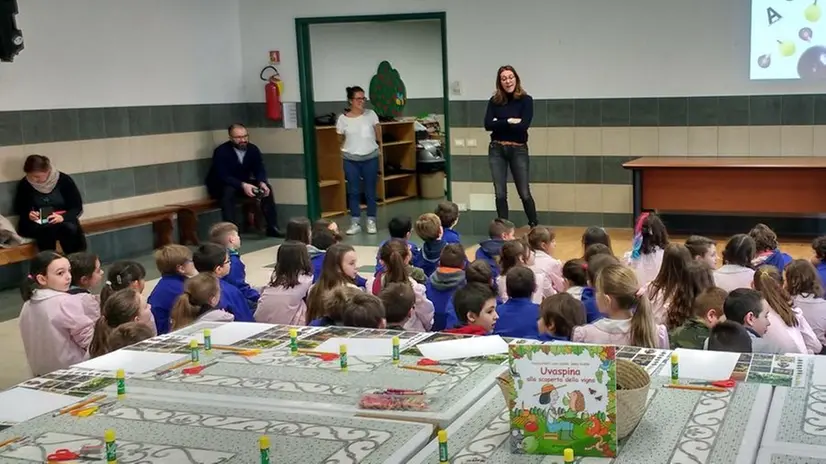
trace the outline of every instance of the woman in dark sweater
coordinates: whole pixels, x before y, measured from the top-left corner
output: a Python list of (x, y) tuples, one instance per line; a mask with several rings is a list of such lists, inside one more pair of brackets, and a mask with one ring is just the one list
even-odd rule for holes
[(489, 162), (494, 185), (497, 213), (500, 218), (508, 219), (507, 182), (508, 167), (510, 170), (530, 226), (536, 226), (538, 222), (535, 203), (530, 192), (529, 181), (529, 171), (528, 132), (533, 116), (533, 100), (522, 88), (519, 76), (511, 65), (499, 67), (496, 83), (496, 94), (489, 100), (484, 121), (485, 129), (491, 132), (491, 141), (489, 147)]
[(24, 164), (24, 171), (27, 175), (18, 184), (14, 201), (14, 209), (19, 218), (18, 231), (20, 235), (34, 239), (40, 251), (56, 249), (56, 242), (60, 242), (63, 253), (68, 254), (86, 250), (86, 239), (79, 222), (83, 209), (81, 194), (71, 177), (52, 168), (49, 158), (41, 155), (29, 155)]

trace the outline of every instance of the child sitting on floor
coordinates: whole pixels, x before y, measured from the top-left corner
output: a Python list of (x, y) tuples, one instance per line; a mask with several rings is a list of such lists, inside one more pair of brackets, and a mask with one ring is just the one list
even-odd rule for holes
[(383, 288), (379, 295), (385, 310), (385, 318), (388, 329), (404, 331), (407, 324), (413, 313), (415, 301), (415, 295), (411, 286), (404, 283), (390, 283)]
[(89, 354), (92, 359), (113, 351), (109, 343), (111, 332), (122, 324), (130, 322), (138, 322), (144, 324), (148, 327), (150, 312), (137, 290), (130, 288), (126, 288), (115, 292), (107, 298), (102, 307), (101, 316), (95, 324), (93, 337), (89, 347)]
[(457, 289), (465, 284), (466, 279), (464, 266), (467, 259), (462, 244), (453, 243), (445, 246), (442, 251), (439, 263), (439, 267), (430, 277), (426, 285), (426, 298), (432, 302), (434, 309), (434, 322), (431, 331), (440, 331), (454, 327), (458, 322), (455, 315), (447, 312), (448, 303)]
[(533, 271), (525, 266), (516, 266), (507, 271), (504, 277), (509, 298), (503, 303), (498, 305), (497, 310), (499, 321), (495, 329), (495, 334), (506, 337), (540, 339), (536, 321), (539, 317), (539, 305), (531, 299), (536, 290), (536, 281)]
[(489, 266), (492, 272), (494, 282), (501, 273), (498, 260), (501, 254), (501, 249), (505, 242), (514, 239), (515, 228), (514, 224), (506, 219), (497, 218), (492, 221), (489, 226), (489, 239), (480, 242), (475, 255), (475, 260), (484, 260)]
[(635, 234), (633, 239), (632, 250), (625, 257), (628, 266), (634, 269), (641, 285), (646, 285), (657, 277), (663, 261), (664, 248), (669, 244), (667, 231), (664, 224), (656, 214), (646, 212), (641, 214), (635, 227)]
[(715, 351), (743, 353), (750, 353), (753, 351), (752, 340), (747, 330), (741, 325), (734, 322), (727, 321), (723, 321), (713, 327), (710, 331), (707, 347), (708, 350)]
[(382, 329), (386, 328), (385, 310), (380, 299), (376, 296), (365, 292), (359, 292), (354, 294), (348, 299), (341, 316), (343, 326), (373, 329)]
[(826, 301), (823, 297), (824, 292), (816, 268), (809, 260), (799, 259), (791, 262), (785, 269), (786, 279), (786, 289), (793, 299), (793, 306), (799, 308), (817, 338), (821, 343), (826, 345)]
[(413, 265), (423, 270), (425, 275), (429, 277), (437, 268), (442, 249), (445, 245), (443, 238), (443, 231), (439, 217), (432, 213), (425, 213), (418, 218), (414, 227), (416, 233), (423, 241), (420, 258), (417, 262), (413, 262)]
[(811, 246), (815, 255), (811, 258), (812, 264), (816, 267), (820, 280), (821, 285), (826, 286), (826, 236), (822, 236), (814, 239)]
[(562, 262), (552, 256), (556, 248), (556, 237), (554, 231), (546, 227), (538, 226), (530, 230), (527, 240), (530, 247), (534, 254), (534, 263), (532, 267), (535, 273), (540, 273), (550, 280), (554, 290), (557, 292), (562, 292), (566, 290), (564, 279), (562, 276)]
[(305, 245), (310, 245), (312, 236), (311, 224), (308, 218), (304, 217), (293, 217), (288, 221), (285, 233), (285, 241), (294, 241), (302, 243)]
[(574, 342), (623, 345), (650, 348), (669, 349), (669, 342), (666, 327), (655, 323), (651, 309), (651, 304), (640, 285), (635, 272), (628, 267), (618, 264), (612, 264), (603, 268), (596, 276), (597, 301), (601, 312), (606, 316), (594, 323), (574, 328), (571, 340)]
[(211, 273), (202, 273), (186, 280), (184, 287), (184, 292), (177, 300), (171, 312), (171, 322), (172, 330), (178, 330), (200, 321), (230, 322), (234, 320), (233, 314), (218, 308), (221, 298), (220, 283), (218, 278)]
[(109, 336), (108, 345), (110, 352), (122, 349), (153, 337), (154, 335), (154, 329), (144, 323), (138, 322), (127, 322), (112, 330)]
[(439, 218), (443, 229), (443, 240), (448, 244), (461, 244), (461, 239), (459, 233), (454, 230), (454, 228), (458, 222), (459, 218), (459, 209), (457, 204), (449, 201), (442, 201), (437, 206), (435, 213)]
[[(118, 291), (126, 289), (132, 289), (137, 292), (143, 305), (149, 308), (150, 306), (147, 299), (142, 295), (146, 285), (145, 279), (146, 277), (146, 271), (142, 264), (135, 261), (117, 261), (111, 265), (107, 274), (107, 279), (102, 289), (99, 300), (102, 308), (105, 304), (109, 296)], [(142, 314), (148, 318), (143, 319), (139, 322), (145, 322), (154, 330), (156, 330), (156, 324), (153, 313), (150, 310)]]
[(724, 320), (723, 308), (727, 295), (726, 291), (717, 287), (712, 287), (704, 291), (697, 296), (693, 304), (693, 317), (687, 320), (680, 326), (669, 332), (670, 345), (672, 349), (681, 348), (700, 350), (704, 348), (710, 330), (719, 322)]
[(619, 260), (614, 256), (609, 254), (599, 254), (592, 257), (587, 264), (588, 286), (583, 288), (580, 299), (586, 310), (586, 321), (590, 323), (594, 322), (604, 317), (597, 302), (595, 286), (597, 277), (601, 270), (610, 265), (619, 264)]
[(539, 334), (546, 336), (552, 340), (569, 341), (571, 337), (574, 327), (581, 326), (586, 323), (585, 314), (585, 310), (581, 302), (568, 293), (560, 293), (551, 296), (545, 299), (540, 306), (540, 316), (537, 322)]
[(192, 251), (184, 245), (167, 245), (155, 251), (154, 256), (157, 269), (161, 273), (161, 277), (149, 295), (148, 300), (155, 322), (156, 330), (159, 335), (168, 333), (170, 329), (170, 319), (171, 311), (177, 299), (184, 292), (184, 283), (187, 278), (197, 274), (192, 261)]
[(712, 270), (716, 269), (718, 256), (717, 254), (716, 243), (712, 240), (704, 236), (692, 235), (686, 240), (685, 245), (691, 255), (692, 259), (706, 262)]
[(387, 272), (377, 274), (372, 280), (368, 279), (368, 287), (373, 295), (378, 295), (384, 285), (395, 282), (410, 284), (416, 296), (415, 307), (413, 317), (408, 321), (407, 329), (414, 331), (427, 331), (432, 328), (434, 315), (434, 307), (432, 302), (427, 298), (425, 286), (414, 281), (408, 274), (408, 266), (410, 259), (410, 251), (405, 242), (399, 239), (391, 239), (382, 246), (379, 251), (381, 261)]
[[(524, 241), (520, 240), (511, 240), (502, 246), (500, 260), (500, 267), (503, 274), (497, 278), (497, 285), (499, 292), (499, 296), (502, 301), (506, 301), (509, 297), (507, 291), (506, 276), (510, 269), (521, 266), (530, 267), (532, 263), (533, 253)], [(535, 291), (532, 296), (532, 301), (538, 305), (544, 298), (554, 294), (555, 292), (551, 284), (551, 280), (541, 273), (534, 273), (536, 286)]]
[(496, 295), (489, 285), (471, 282), (456, 291), (453, 297), (453, 302), (457, 316), (462, 326), (446, 330), (447, 333), (474, 335), (487, 335), (493, 332), (499, 317), (496, 306)]
[(274, 270), (269, 285), (263, 289), (255, 317), (256, 322), (292, 325), (304, 325), (306, 318), (306, 298), (312, 285), (312, 268), (307, 247), (303, 243), (296, 241), (288, 241), (279, 246)]
[(823, 345), (817, 338), (808, 322), (803, 316), (802, 311), (793, 305), (793, 299), (784, 288), (782, 274), (773, 266), (765, 265), (758, 268), (754, 276), (754, 289), (760, 292), (768, 308), (768, 315), (769, 325), (763, 337), (767, 340), (780, 347), (784, 353), (819, 354), (823, 349)]
[(759, 223), (749, 232), (749, 236), (754, 240), (756, 253), (755, 257), (752, 261), (752, 267), (756, 269), (762, 265), (771, 265), (782, 271), (792, 260), (791, 256), (781, 251), (778, 244), (777, 236), (773, 230), (763, 223)]
[[(240, 257), (241, 238), (238, 232), (238, 228), (235, 224), (228, 222), (219, 222), (210, 228), (209, 234), (211, 242), (224, 247), (228, 252), (230, 264), (228, 273), (222, 279), (236, 288), (249, 303), (250, 311), (254, 310), (260, 298), (260, 293), (249, 285), (246, 280), (246, 268)], [(306, 232), (309, 234), (309, 227)]]
[(219, 279), (220, 293), (220, 300), (217, 306), (229, 312), (234, 316), (234, 320), (240, 322), (254, 322), (254, 317), (247, 300), (237, 287), (222, 278), (231, 272), (231, 263), (228, 251), (225, 247), (212, 243), (207, 243), (198, 247), (193, 254), (193, 262), (196, 269), (201, 273), (210, 273)]
[(95, 319), (90, 318), (85, 312), (80, 300), (67, 293), (71, 283), (70, 265), (68, 260), (55, 251), (41, 251), (29, 262), (29, 273), (21, 287), (21, 295), (24, 301), (19, 320), (20, 333), (30, 369), (36, 377), (59, 369), (63, 369), (88, 359), (87, 351), (94, 332)]
[(714, 271), (714, 281), (717, 286), (729, 292), (739, 288), (751, 288), (754, 277), (754, 270), (751, 263), (755, 256), (755, 242), (751, 237), (745, 234), (737, 234), (730, 238), (723, 252), (723, 265)]
[(90, 318), (97, 319), (100, 315), (100, 302), (99, 297), (91, 293), (91, 290), (96, 287), (101, 283), (103, 274), (98, 256), (92, 253), (86, 252), (76, 252), (67, 256), (71, 267), (72, 279), (72, 283), (68, 292), (69, 294), (74, 295), (80, 300), (87, 314)]
[(342, 243), (338, 243), (330, 247), (326, 252), (320, 276), (317, 282), (311, 287), (306, 301), (307, 309), (305, 323), (314, 326), (324, 326), (340, 323), (339, 314), (333, 314), (329, 305), (325, 305), (325, 299), (330, 292), (340, 287), (350, 287), (356, 291), (360, 291), (354, 281), (358, 273), (357, 256), (353, 247)]
[(589, 248), (594, 245), (603, 245), (607, 248), (608, 254), (613, 255), (612, 243), (609, 235), (602, 227), (591, 226), (584, 231), (581, 239), (583, 254), (583, 260), (588, 263), (589, 257), (585, 255)]
[[(379, 249), (390, 240), (394, 239), (398, 239), (406, 242), (410, 252), (410, 263), (417, 263), (421, 261), (421, 250), (414, 243), (410, 242), (410, 238), (413, 227), (412, 221), (409, 216), (396, 216), (389, 221), (388, 228), (390, 238), (384, 241), (379, 245)], [(427, 281), (427, 277), (422, 269), (416, 267), (412, 264), (408, 264), (408, 271), (411, 277), (417, 282), (424, 285)], [(379, 252), (377, 252), (376, 259), (375, 275), (386, 271), (381, 261)]]
[(573, 259), (566, 262), (562, 268), (562, 275), (565, 280), (565, 292), (571, 295), (578, 300), (582, 301), (582, 294), (583, 290), (588, 284), (586, 264), (582, 259)]
[(768, 317), (769, 310), (764, 304), (763, 298), (759, 292), (750, 288), (738, 288), (729, 292), (724, 303), (724, 314), (727, 321), (735, 322), (743, 326), (749, 333), (752, 343), (752, 350), (756, 353), (774, 354), (783, 353), (780, 348), (769, 341), (762, 338), (770, 324)]

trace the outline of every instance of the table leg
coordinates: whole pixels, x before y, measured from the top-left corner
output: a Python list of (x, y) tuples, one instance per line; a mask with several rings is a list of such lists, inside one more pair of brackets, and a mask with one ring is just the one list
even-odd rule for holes
[(633, 194), (633, 210), (632, 227), (637, 218), (642, 214), (642, 179), (643, 173), (641, 169), (634, 169), (632, 172)]

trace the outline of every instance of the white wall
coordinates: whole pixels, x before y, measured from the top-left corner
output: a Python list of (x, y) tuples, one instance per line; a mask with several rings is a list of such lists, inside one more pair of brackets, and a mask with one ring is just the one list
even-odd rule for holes
[(750, 0), (587, 0), (565, 1), (531, 0), (421, 0), (401, 2), (397, 0), (351, 0), (342, 3), (325, 0), (242, 0), (240, 13), (247, 101), (263, 101), (263, 91), (257, 81), (257, 72), (266, 61), (266, 51), (271, 48), (281, 49), (282, 64), (279, 70), (285, 81), (285, 100), (297, 102), (299, 94), (294, 18), (303, 17), (447, 11), (449, 79), (461, 81), (462, 95), (453, 99), (486, 99), (491, 95), (496, 69), (506, 63), (514, 65), (520, 73), (529, 92), (536, 98), (672, 96), (807, 93), (822, 92), (823, 85), (793, 81), (749, 81)]
[(441, 26), (438, 20), (418, 21), (313, 25), (310, 29), (310, 37), (315, 101), (345, 101), (345, 87), (358, 85), (367, 90), (380, 62), (387, 60), (398, 70), (405, 84), (408, 98), (439, 98), (443, 96), (442, 81)]
[(244, 101), (238, 0), (20, 0), (17, 24), (24, 34), (25, 48), (13, 63), (0, 63), (0, 110), (175, 104), (220, 103)]

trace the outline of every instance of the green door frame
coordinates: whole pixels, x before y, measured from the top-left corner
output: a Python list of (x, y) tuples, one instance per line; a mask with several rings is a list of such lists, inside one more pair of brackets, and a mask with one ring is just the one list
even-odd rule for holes
[(308, 213), (308, 217), (312, 220), (320, 218), (320, 204), (316, 150), (313, 78), (310, 36), (310, 26), (318, 24), (352, 23), (357, 22), (383, 22), (421, 20), (439, 20), (441, 28), (442, 80), (443, 92), (443, 111), (445, 122), (443, 130), (445, 138), (444, 151), (446, 160), (445, 165), (447, 184), (447, 198), (452, 199), (450, 156), (449, 93), (446, 12), (426, 12), (424, 13), (345, 16), (296, 18), (295, 23), (298, 58), (298, 67), (300, 90), (299, 112), (301, 125), (303, 130), (304, 160)]

